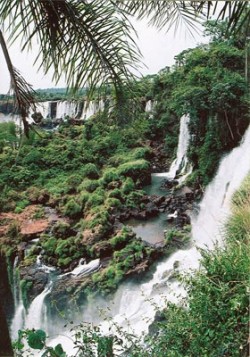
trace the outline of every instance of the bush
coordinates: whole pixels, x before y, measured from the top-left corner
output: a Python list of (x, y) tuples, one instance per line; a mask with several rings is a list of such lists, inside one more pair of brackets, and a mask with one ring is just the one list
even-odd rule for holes
[(92, 163), (89, 163), (85, 165), (81, 171), (81, 172), (83, 176), (83, 177), (87, 177), (91, 179), (98, 179), (99, 177), (99, 171), (96, 166), (96, 165)]
[(76, 199), (71, 198), (67, 203), (65, 206), (63, 210), (64, 214), (70, 217), (75, 218), (81, 215), (82, 209), (80, 205), (74, 200)]
[(95, 191), (99, 186), (100, 184), (98, 180), (85, 179), (81, 184), (78, 189), (81, 190), (85, 190), (91, 193)]
[(127, 195), (128, 194), (134, 190), (135, 189), (135, 185), (133, 180), (129, 177), (128, 176), (122, 186), (122, 190), (123, 194)]
[(120, 180), (120, 176), (116, 169), (112, 168), (107, 168), (103, 173), (101, 180), (104, 186), (106, 187), (107, 185), (108, 184), (114, 181), (118, 181)]
[(120, 208), (122, 205), (121, 201), (119, 199), (113, 198), (107, 198), (105, 201), (105, 206), (108, 210), (114, 208)]

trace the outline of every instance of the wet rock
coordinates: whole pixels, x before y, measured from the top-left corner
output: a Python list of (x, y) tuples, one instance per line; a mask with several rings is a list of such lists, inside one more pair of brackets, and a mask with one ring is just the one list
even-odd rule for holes
[(24, 280), (32, 283), (30, 287), (27, 291), (28, 300), (31, 301), (43, 291), (48, 282), (48, 274), (41, 270), (34, 264), (35, 265), (33, 265), (29, 267), (20, 268), (20, 276), (21, 280)]
[(97, 257), (101, 258), (110, 257), (113, 253), (113, 249), (111, 245), (108, 241), (102, 241), (97, 243), (93, 246), (93, 248), (94, 256)]
[(127, 271), (126, 275), (139, 274), (143, 273), (144, 272), (148, 269), (149, 265), (149, 260), (147, 259), (138, 264), (134, 267), (131, 269)]

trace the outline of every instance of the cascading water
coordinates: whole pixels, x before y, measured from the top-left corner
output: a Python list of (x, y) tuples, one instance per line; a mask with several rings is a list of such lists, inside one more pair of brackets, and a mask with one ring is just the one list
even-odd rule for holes
[[(125, 311), (123, 306), (121, 305), (119, 312), (114, 318), (119, 320), (123, 314), (123, 321), (129, 321), (135, 329), (136, 333), (143, 331), (148, 325), (149, 321), (152, 321), (155, 312), (154, 307), (155, 303), (160, 306), (165, 303), (165, 299), (175, 298), (179, 301), (180, 296), (185, 296), (185, 290), (175, 282), (168, 281), (168, 276), (173, 270), (174, 263), (179, 262), (179, 271), (184, 272), (190, 269), (196, 269), (199, 265), (200, 254), (196, 246), (204, 248), (208, 247), (212, 248), (215, 242), (222, 239), (223, 235), (221, 234), (222, 225), (230, 212), (229, 205), (232, 195), (240, 185), (244, 178), (250, 170), (250, 127), (249, 127), (240, 146), (236, 148), (229, 154), (222, 159), (216, 176), (207, 188), (206, 192), (200, 206), (200, 211), (197, 217), (192, 217), (192, 247), (186, 250), (180, 250), (176, 252), (168, 259), (158, 265), (151, 281), (133, 288), (128, 284), (124, 284), (117, 292), (116, 297), (120, 295), (125, 296), (127, 301), (133, 301), (133, 304)], [(155, 291), (164, 285), (164, 294), (162, 297)], [(136, 318), (135, 325), (133, 323), (135, 314)], [(149, 299), (152, 299), (153, 303), (149, 303)], [(147, 318), (146, 323), (143, 317)], [(125, 300), (121, 297), (121, 301)]]
[[(99, 317), (99, 308), (106, 308), (114, 323), (127, 330), (140, 334), (145, 331), (153, 320), (156, 312), (155, 306), (162, 307), (166, 305), (166, 300), (180, 303), (182, 299), (186, 297), (186, 292), (181, 283), (171, 278), (178, 261), (178, 271), (184, 273), (199, 267), (199, 261), (201, 257), (197, 247), (212, 248), (216, 241), (222, 242), (223, 235), (221, 233), (222, 224), (228, 216), (229, 212), (229, 204), (233, 193), (240, 185), (244, 178), (250, 170), (250, 127), (249, 127), (242, 141), (241, 145), (233, 150), (221, 160), (217, 174), (207, 188), (205, 195), (200, 204), (200, 209), (198, 215), (191, 220), (192, 228), (192, 240), (188, 249), (184, 250), (179, 250), (157, 265), (156, 271), (148, 282), (141, 284), (135, 284), (131, 282), (127, 282), (121, 285), (115, 295), (113, 300), (108, 302), (98, 299), (84, 308), (80, 321), (99, 322), (104, 332), (108, 332), (110, 325)], [(73, 343), (68, 339), (63, 339), (64, 346), (68, 353), (73, 353)], [(62, 338), (58, 337), (53, 343), (62, 342)]]
[(153, 108), (153, 104), (152, 100), (148, 100), (146, 103), (145, 108), (145, 112), (151, 112)]
[[(189, 129), (188, 131), (188, 126), (190, 119), (189, 115), (183, 115), (180, 120), (180, 128), (176, 159), (172, 162), (171, 166), (169, 171), (165, 173), (158, 173), (153, 175), (157, 176), (164, 177), (171, 180), (175, 178), (179, 170), (181, 176), (183, 176), (186, 172), (188, 164), (187, 153), (188, 146), (190, 138)], [(190, 168), (187, 174), (191, 173)], [(186, 179), (187, 175), (185, 175)], [(183, 181), (182, 179), (179, 180)]]
[(28, 312), (25, 319), (25, 327), (30, 329), (35, 328), (33, 329), (37, 329), (41, 328), (47, 330), (47, 322), (46, 315), (47, 317), (46, 310), (46, 306), (44, 303), (44, 301), (46, 297), (50, 292), (52, 288), (52, 282), (50, 282), (46, 287), (43, 292), (34, 299), (31, 304), (28, 310)]
[[(49, 282), (45, 288), (32, 302), (28, 309), (26, 310), (23, 304), (22, 298), (18, 289), (15, 290), (14, 296), (18, 296), (15, 299), (15, 314), (11, 326), (11, 331), (12, 339), (16, 339), (18, 335), (18, 330), (25, 328), (36, 328), (34, 329), (42, 328), (48, 331), (47, 320), (47, 312), (46, 305), (44, 302), (47, 295), (49, 295), (53, 287), (53, 281), (54, 281), (68, 275), (73, 277), (86, 276), (96, 271), (100, 268), (100, 259), (93, 260), (88, 263), (84, 263), (81, 259), (78, 266), (70, 272), (61, 275), (57, 275), (56, 268), (44, 265), (41, 261), (41, 256), (39, 255), (36, 262), (36, 269), (40, 270), (48, 274)], [(19, 282), (14, 282), (14, 286), (17, 287)]]
[(57, 102), (56, 113), (56, 118), (60, 118), (64, 119), (67, 115), (68, 116), (72, 118), (75, 118), (77, 114), (77, 104), (76, 102), (68, 101), (59, 101)]
[[(180, 302), (181, 298), (185, 297), (186, 293), (182, 285), (174, 279), (170, 279), (175, 269), (176, 263), (178, 261), (178, 271), (185, 272), (191, 269), (195, 269), (199, 267), (200, 254), (196, 247), (212, 247), (216, 240), (222, 241), (221, 227), (229, 212), (229, 203), (233, 193), (240, 185), (242, 181), (250, 169), (250, 127), (247, 131), (241, 144), (230, 153), (222, 159), (216, 176), (207, 188), (203, 199), (200, 204), (200, 209), (198, 215), (193, 217), (191, 221), (192, 227), (192, 241), (189, 249), (177, 251), (168, 258), (158, 264), (155, 272), (150, 280), (141, 284), (137, 284), (130, 282), (126, 282), (119, 287), (112, 301), (105, 301), (101, 299), (96, 299), (84, 307), (81, 316), (78, 312), (79, 321), (87, 321), (100, 323), (104, 331), (108, 330), (107, 324), (99, 315), (99, 307), (108, 309), (113, 321), (125, 329), (132, 328), (137, 335), (147, 330), (148, 326), (154, 319), (156, 304), (160, 308), (165, 305), (166, 299), (175, 302)], [(170, 172), (168, 177), (173, 177), (173, 172), (179, 170), (187, 149), (188, 141), (188, 132), (184, 130), (183, 126), (187, 128), (188, 117), (182, 117), (181, 124), (179, 141), (177, 159), (171, 167)], [(50, 285), (48, 285), (41, 295), (36, 298), (31, 305), (39, 302), (40, 307), (50, 290)], [(86, 271), (87, 265), (80, 265), (74, 270), (76, 274), (71, 274), (73, 279), (79, 273)], [(66, 349), (69, 340), (64, 338), (62, 343)], [(68, 352), (72, 352), (73, 344), (68, 345)], [(98, 269), (98, 262), (93, 262), (93, 268)], [(30, 327), (27, 322), (30, 321), (26, 318), (25, 326)], [(59, 337), (52, 344), (58, 343)], [(158, 176), (166, 176), (167, 172)]]

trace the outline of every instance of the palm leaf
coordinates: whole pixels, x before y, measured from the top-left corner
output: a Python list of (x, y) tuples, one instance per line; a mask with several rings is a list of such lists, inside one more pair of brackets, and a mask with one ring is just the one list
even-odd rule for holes
[(6, 22), (8, 19), (8, 27), (13, 41), (20, 37), (23, 42), (23, 49), (30, 48), (34, 40), (38, 40), (39, 48), (39, 53), (36, 60), (47, 74), (51, 67), (54, 71), (54, 78), (56, 82), (65, 74), (67, 85), (75, 90), (83, 86), (88, 86), (91, 94), (95, 88), (103, 83), (113, 83), (116, 89), (121, 88), (123, 81), (132, 76), (132, 68), (138, 65), (140, 53), (133, 40), (133, 29), (126, 16), (115, 7), (111, 1), (101, 0), (86, 1), (82, 0), (39, 0), (35, 1), (31, 0), (19, 1), (2, 0), (0, 6), (0, 19)]
[(7, 48), (2, 32), (0, 30), (0, 42), (11, 78), (11, 90), (13, 90), (14, 96), (14, 101), (17, 112), (20, 114), (24, 128), (24, 132), (27, 137), (29, 134), (29, 124), (27, 120), (28, 115), (30, 108), (35, 112), (36, 106), (35, 92), (33, 89), (25, 80), (21, 75), (18, 70), (14, 67), (11, 61)]
[[(174, 25), (177, 29), (178, 25), (184, 24), (189, 32), (191, 32), (195, 29), (196, 23), (203, 19), (207, 19), (211, 16), (217, 16), (217, 20), (222, 20), (228, 17), (228, 34), (238, 31), (243, 25), (248, 23), (250, 16), (250, 9), (248, 1), (172, 1), (146, 0), (117, 0), (118, 6), (125, 11), (130, 14), (137, 17), (139, 19), (145, 18), (149, 19), (149, 24), (153, 24), (159, 28), (163, 28), (168, 24), (168, 28)], [(218, 11), (218, 7), (221, 7), (219, 13)]]

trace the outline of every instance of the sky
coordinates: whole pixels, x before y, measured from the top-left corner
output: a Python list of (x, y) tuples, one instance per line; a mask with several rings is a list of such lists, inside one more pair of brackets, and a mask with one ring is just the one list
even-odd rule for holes
[[(143, 55), (143, 62), (147, 67), (140, 68), (143, 75), (158, 73), (157, 72), (161, 69), (167, 66), (172, 66), (174, 63), (174, 56), (181, 52), (182, 50), (195, 47), (199, 43), (207, 41), (200, 34), (193, 34), (194, 38), (187, 32), (184, 26), (178, 30), (177, 34), (174, 34), (174, 29), (171, 29), (167, 34), (165, 30), (159, 31), (153, 27), (149, 27), (145, 21), (137, 21), (134, 25), (138, 34), (137, 42)], [(32, 84), (34, 89), (57, 87), (66, 87), (65, 83), (62, 79), (56, 86), (52, 81), (52, 74), (44, 76), (41, 70), (38, 73), (38, 65), (34, 66), (33, 65), (36, 55), (35, 47), (32, 52), (27, 53), (25, 52), (21, 53), (20, 44), (16, 42), (9, 48), (10, 54), (13, 64), (21, 73), (28, 83)], [(4, 94), (8, 93), (10, 81), (6, 65), (1, 50), (0, 53), (0, 93)]]

